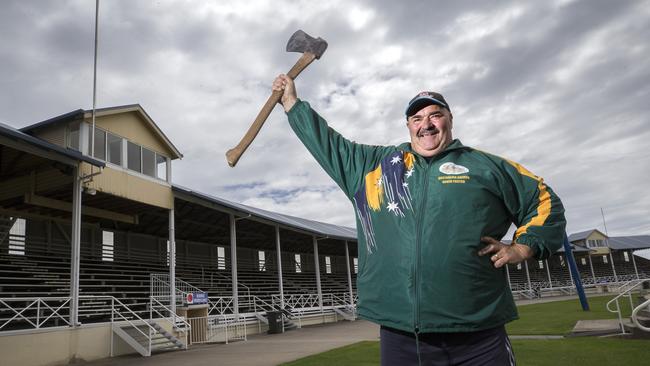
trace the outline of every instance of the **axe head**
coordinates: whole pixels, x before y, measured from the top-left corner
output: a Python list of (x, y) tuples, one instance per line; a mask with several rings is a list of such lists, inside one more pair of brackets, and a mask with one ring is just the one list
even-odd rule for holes
[(320, 58), (327, 48), (328, 45), (326, 41), (321, 38), (315, 38), (310, 36), (301, 30), (297, 30), (291, 37), (288, 42), (286, 48), (286, 52), (297, 52), (302, 53), (309, 52), (315, 55), (316, 59)]

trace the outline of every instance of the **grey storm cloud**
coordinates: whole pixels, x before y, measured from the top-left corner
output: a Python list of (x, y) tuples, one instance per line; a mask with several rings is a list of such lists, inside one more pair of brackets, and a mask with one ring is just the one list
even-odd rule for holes
[[(559, 0), (539, 2), (501, 1), (376, 1), (364, 0), (320, 2), (306, 1), (188, 1), (104, 0), (100, 2), (98, 80), (98, 107), (140, 103), (183, 153), (185, 159), (174, 162), (174, 182), (216, 196), (270, 210), (353, 227), (353, 211), (347, 198), (319, 167), (293, 135), (282, 110), (278, 107), (235, 169), (228, 168), (223, 154), (241, 138), (268, 96), (273, 78), (291, 67), (300, 55), (283, 52), (287, 39), (299, 27), (330, 42), (326, 54), (298, 77), (297, 86), (300, 97), (310, 102), (331, 125), (351, 140), (371, 144), (398, 144), (408, 139), (403, 113), (407, 101), (420, 90), (442, 91), (454, 111), (454, 135), (466, 144), (518, 161), (540, 176), (563, 198), (571, 232), (603, 227), (601, 209), (605, 212), (610, 235), (649, 234), (650, 198), (644, 191), (650, 176), (650, 120), (650, 74), (647, 36), (650, 32), (650, 0)], [(0, 88), (0, 122), (19, 127), (79, 108), (91, 108), (94, 25), (94, 2), (88, 0), (3, 1), (0, 17)]]

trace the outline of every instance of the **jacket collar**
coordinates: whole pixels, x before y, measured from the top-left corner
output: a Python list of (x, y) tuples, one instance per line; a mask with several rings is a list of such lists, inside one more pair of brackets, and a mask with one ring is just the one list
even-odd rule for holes
[[(463, 145), (459, 139), (453, 139), (447, 147), (441, 152), (437, 155), (432, 158), (438, 157), (447, 153), (454, 150), (465, 149), (470, 149), (467, 146)], [(422, 157), (413, 150), (410, 142), (405, 142), (397, 147), (401, 150), (409, 152), (419, 157)]]

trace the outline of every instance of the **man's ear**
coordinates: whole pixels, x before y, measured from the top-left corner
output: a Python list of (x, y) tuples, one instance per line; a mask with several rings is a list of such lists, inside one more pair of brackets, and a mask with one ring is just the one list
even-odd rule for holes
[(453, 129), (453, 113), (452, 115), (450, 111), (449, 114), (450, 112), (450, 129)]

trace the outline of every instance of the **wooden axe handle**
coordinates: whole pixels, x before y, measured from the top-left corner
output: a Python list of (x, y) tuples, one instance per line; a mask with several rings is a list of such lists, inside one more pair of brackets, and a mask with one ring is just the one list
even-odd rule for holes
[[(258, 134), (265, 122), (275, 106), (280, 100), (283, 94), (283, 91), (273, 91), (273, 92), (258, 114), (251, 126), (237, 146), (227, 151), (226, 154), (227, 161), (230, 167), (234, 167), (237, 163), (241, 156)], [(315, 58), (314, 54), (306, 51), (286, 75), (292, 79), (295, 79)]]

